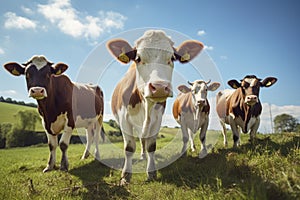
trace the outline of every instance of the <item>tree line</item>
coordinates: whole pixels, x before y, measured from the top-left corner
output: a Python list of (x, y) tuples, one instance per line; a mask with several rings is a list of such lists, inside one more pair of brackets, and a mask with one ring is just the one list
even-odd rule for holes
[(37, 108), (36, 107), (38, 106), (34, 103), (26, 103), (23, 101), (17, 101), (9, 97), (5, 98), (2, 96), (0, 96), (0, 102), (2, 102), (14, 104), (26, 106), (33, 107)]

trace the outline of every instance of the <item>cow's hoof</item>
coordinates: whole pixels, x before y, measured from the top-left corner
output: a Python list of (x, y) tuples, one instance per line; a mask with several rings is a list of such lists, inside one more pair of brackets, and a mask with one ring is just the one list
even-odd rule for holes
[(68, 165), (61, 165), (60, 168), (61, 171), (67, 172), (68, 170)]
[(43, 171), (43, 173), (45, 173), (53, 170), (53, 168), (46, 167)]
[(146, 182), (150, 182), (156, 180), (157, 178), (157, 172), (155, 171), (151, 171), (153, 172), (148, 172), (147, 176), (148, 175)]
[(207, 154), (207, 150), (203, 150), (200, 152), (198, 157), (201, 159), (207, 156), (208, 152)]
[(140, 160), (146, 160), (146, 154), (144, 152), (142, 155), (141, 153)]
[(83, 160), (88, 158), (90, 154), (89, 153), (89, 152), (85, 153), (84, 153), (81, 158)]
[(124, 178), (123, 177), (120, 181), (120, 186), (124, 186), (129, 185), (129, 181)]

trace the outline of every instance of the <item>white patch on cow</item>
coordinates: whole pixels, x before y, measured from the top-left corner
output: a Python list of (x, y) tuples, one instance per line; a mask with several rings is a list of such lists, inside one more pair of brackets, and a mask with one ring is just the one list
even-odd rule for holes
[(258, 123), (258, 118), (260, 117), (251, 117), (248, 123), (246, 128), (248, 128), (245, 130), (249, 131), (251, 129)]
[(96, 123), (98, 123), (98, 119), (102, 116), (100, 115), (96, 115), (95, 117), (91, 118), (83, 118), (80, 116), (76, 116), (75, 125), (76, 128), (83, 128), (81, 127), (87, 128), (92, 125)]
[(46, 57), (42, 55), (38, 56), (39, 55), (37, 55), (33, 56), (31, 59), (30, 58), (28, 62), (30, 62), (34, 65), (35, 65), (38, 70), (42, 69), (43, 67), (47, 65), (48, 62), (49, 64), (49, 61), (47, 61)]
[(55, 120), (52, 124), (51, 122), (50, 128), (53, 134), (59, 134), (63, 129), (64, 131), (65, 126), (67, 122), (67, 113), (64, 113), (60, 114), (58, 117), (57, 115), (56, 122)]
[(159, 82), (163, 84), (171, 89), (171, 85), (173, 69), (174, 65), (172, 61), (172, 57), (174, 56), (173, 43), (169, 37), (167, 37), (163, 31), (155, 31), (151, 30), (146, 32), (143, 36), (136, 41), (137, 57), (140, 57), (141, 62), (137, 63), (137, 85), (140, 91), (146, 96), (150, 95), (149, 87), (148, 83), (154, 83)]
[(245, 78), (244, 81), (250, 84), (250, 88), (251, 87), (255, 86), (256, 82), (257, 79), (255, 78)]

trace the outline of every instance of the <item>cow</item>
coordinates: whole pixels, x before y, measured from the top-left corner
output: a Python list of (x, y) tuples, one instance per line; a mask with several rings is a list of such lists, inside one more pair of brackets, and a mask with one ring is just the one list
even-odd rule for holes
[(273, 77), (268, 77), (263, 80), (259, 79), (254, 75), (246, 75), (240, 82), (236, 80), (229, 80), (227, 84), (236, 90), (231, 90), (227, 89), (218, 93), (216, 99), (216, 110), (222, 126), (222, 132), (224, 139), (224, 145), (227, 146), (228, 144), (226, 134), (226, 128), (225, 124), (229, 124), (231, 128), (233, 135), (233, 140), (234, 142), (233, 147), (236, 148), (240, 143), (240, 128), (244, 134), (250, 132), (250, 142), (254, 144), (255, 137), (260, 124), (260, 117), (262, 110), (262, 106), (259, 97), (260, 87), (269, 87), (273, 85), (278, 79)]
[(95, 142), (95, 158), (100, 159), (99, 149), (98, 146), (103, 117), (103, 93), (99, 86), (87, 84), (73, 83), (67, 76), (61, 73), (66, 72), (68, 65), (64, 63), (59, 63), (55, 64), (47, 60), (45, 56), (39, 55), (35, 55), (24, 64), (19, 64), (15, 62), (11, 62), (4, 64), (5, 69), (13, 75), (16, 76), (25, 75), (29, 97), (36, 99), (38, 106), (38, 111), (42, 119), (42, 123), (47, 136), (50, 153), (47, 166), (42, 172), (47, 172), (56, 169), (56, 149), (58, 145), (58, 137), (57, 135), (63, 131), (59, 144), (62, 154), (60, 170), (64, 171), (68, 171), (68, 164), (67, 151), (72, 133), (74, 128), (84, 127), (86, 130), (87, 140), (87, 144), (84, 152), (82, 158), (83, 159), (88, 157), (90, 148), (93, 141)]
[(107, 47), (113, 56), (122, 63), (128, 63), (132, 60), (133, 61), (124, 77), (117, 83), (112, 96), (111, 105), (112, 112), (120, 126), (123, 135), (124, 143), (125, 161), (121, 176), (121, 185), (129, 183), (132, 175), (132, 158), (136, 148), (135, 136), (139, 137), (143, 146), (147, 152), (147, 181), (155, 180), (156, 176), (156, 171), (155, 167), (154, 154), (156, 150), (156, 139), (161, 126), (162, 118), (165, 109), (167, 97), (173, 97), (172, 85), (171, 85), (174, 62), (178, 60), (181, 63), (186, 63), (193, 59), (203, 49), (203, 45), (200, 41), (189, 40), (184, 42), (176, 49), (173, 45), (173, 41), (166, 35), (164, 31), (158, 30), (148, 30), (135, 42), (135, 46), (131, 47), (129, 43), (122, 39), (114, 39), (107, 42)]
[(218, 89), (221, 83), (215, 82), (209, 84), (210, 80), (206, 82), (202, 80), (194, 80), (196, 81), (187, 83), (191, 86), (181, 85), (177, 87), (180, 92), (173, 104), (173, 117), (181, 126), (182, 133), (183, 137), (183, 141), (182, 154), (186, 153), (187, 145), (188, 141), (190, 140), (191, 149), (194, 153), (195, 147), (193, 139), (193, 135), (200, 129), (200, 133), (199, 137), (201, 142), (201, 150), (199, 154), (199, 158), (202, 158), (207, 155), (207, 150), (205, 142), (206, 140), (206, 133), (209, 123), (209, 119), (210, 105), (207, 98), (207, 91), (214, 91)]

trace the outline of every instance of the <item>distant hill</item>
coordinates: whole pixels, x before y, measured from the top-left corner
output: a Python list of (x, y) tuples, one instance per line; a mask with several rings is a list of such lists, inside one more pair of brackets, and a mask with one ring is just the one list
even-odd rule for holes
[[(4, 123), (5, 122), (14, 124), (16, 119), (15, 118), (15, 114), (22, 110), (32, 110), (38, 112), (37, 108), (27, 106), (23, 105), (14, 104), (10, 103), (0, 102), (0, 123)], [(43, 132), (44, 130), (43, 126), (42, 125), (41, 120), (38, 120), (37, 124), (36, 125), (36, 129), (35, 131), (39, 132)], [(106, 123), (104, 123), (104, 128), (105, 132), (110, 131), (118, 131), (118, 130), (110, 126)]]

